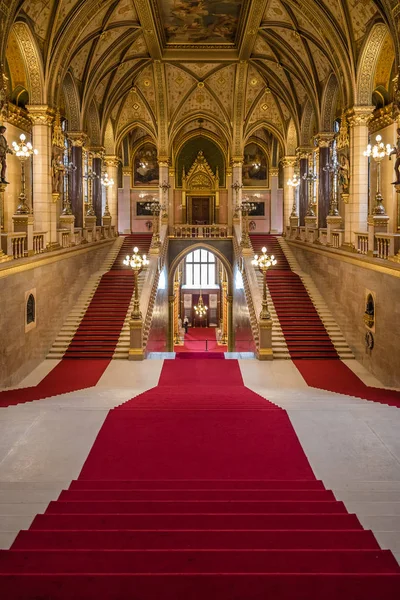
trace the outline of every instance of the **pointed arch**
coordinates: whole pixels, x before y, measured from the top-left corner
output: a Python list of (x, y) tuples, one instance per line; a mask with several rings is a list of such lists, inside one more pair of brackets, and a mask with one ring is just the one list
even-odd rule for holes
[(301, 124), (301, 133), (300, 146), (307, 146), (310, 144), (313, 137), (313, 130), (315, 121), (315, 117), (312, 105), (310, 101), (308, 100), (305, 105), (302, 117)]
[(298, 137), (296, 127), (293, 119), (291, 119), (288, 127), (286, 141), (286, 155), (292, 156), (296, 154), (296, 149), (299, 145), (298, 141)]
[(357, 73), (356, 98), (355, 105), (364, 105), (368, 106), (372, 105), (372, 98), (376, 68), (382, 46), (389, 28), (383, 23), (377, 23), (372, 28), (365, 42), (358, 62)]
[(30, 104), (42, 105), (46, 104), (43, 65), (41, 54), (34, 37), (28, 25), (25, 22), (19, 21), (13, 24), (12, 30), (16, 38), (19, 48), (24, 60), (26, 73), (28, 84), (29, 100)]
[(92, 100), (89, 110), (87, 118), (88, 127), (91, 144), (95, 146), (100, 146), (101, 144), (100, 122), (99, 119), (98, 110), (94, 100)]
[(106, 125), (104, 136), (104, 141), (103, 145), (105, 149), (105, 154), (110, 155), (114, 155), (116, 151), (116, 145), (115, 141), (114, 130), (111, 120), (109, 119)]
[(321, 112), (321, 131), (326, 132), (333, 131), (333, 124), (335, 119), (339, 93), (339, 86), (336, 77), (332, 72), (325, 86), (322, 99)]
[(66, 116), (68, 120), (68, 127), (70, 131), (80, 131), (81, 129), (80, 108), (79, 93), (72, 75), (68, 72), (65, 77), (63, 83), (63, 90), (66, 108)]

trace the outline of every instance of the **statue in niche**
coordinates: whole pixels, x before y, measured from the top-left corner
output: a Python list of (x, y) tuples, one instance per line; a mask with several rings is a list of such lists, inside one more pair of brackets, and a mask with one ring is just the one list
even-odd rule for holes
[(1, 169), (0, 176), (0, 183), (6, 184), (10, 183), (6, 180), (7, 158), (7, 154), (14, 154), (8, 145), (5, 135), (6, 127), (4, 126), (0, 126), (0, 165)]
[(65, 168), (62, 157), (62, 151), (55, 147), (53, 148), (52, 169), (52, 193), (61, 195)]
[(395, 154), (396, 155), (396, 159), (394, 167), (395, 172), (396, 176), (396, 180), (392, 183), (395, 185), (400, 185), (400, 128), (397, 128), (397, 139), (396, 146), (393, 150), (389, 156), (390, 161), (391, 159), (391, 155)]
[(345, 153), (341, 153), (339, 161), (339, 171), (338, 176), (342, 194), (349, 194), (350, 172), (350, 165), (349, 160)]

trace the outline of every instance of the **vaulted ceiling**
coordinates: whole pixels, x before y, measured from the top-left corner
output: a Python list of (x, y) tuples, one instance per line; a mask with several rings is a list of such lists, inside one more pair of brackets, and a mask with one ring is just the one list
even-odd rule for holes
[[(161, 154), (169, 155), (172, 142), (181, 139), (200, 126), (230, 146), (232, 155), (239, 153), (245, 139), (266, 130), (273, 134), (283, 148), (304, 143), (312, 133), (329, 130), (336, 113), (355, 104), (372, 104), (372, 90), (380, 87), (388, 94), (395, 67), (394, 59), (398, 44), (391, 0), (42, 0), (6, 1), (1, 4), (8, 7), (5, 36), (8, 40), (7, 61), (11, 89), (19, 81), (16, 45), (29, 65), (29, 52), (35, 52), (43, 73), (42, 104), (63, 105), (73, 130), (88, 130), (94, 144), (118, 144), (135, 127), (156, 140)], [(366, 58), (368, 44), (374, 79), (369, 100), (358, 98), (358, 78)]]

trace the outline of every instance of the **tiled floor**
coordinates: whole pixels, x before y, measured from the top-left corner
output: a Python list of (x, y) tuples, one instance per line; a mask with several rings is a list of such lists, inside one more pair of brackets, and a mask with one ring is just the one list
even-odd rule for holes
[[(309, 388), (291, 361), (260, 362), (244, 356), (240, 364), (245, 385), (287, 410), (290, 418), (317, 477), (322, 479), (327, 487), (333, 489), (338, 498), (345, 502), (349, 510), (356, 513), (365, 527), (373, 530), (383, 547), (392, 549), (399, 561), (400, 552), (400, 409), (320, 390)], [(0, 409), (0, 547), (9, 547), (19, 529), (28, 527), (35, 514), (43, 511), (50, 500), (55, 499), (63, 488), (69, 485), (70, 480), (77, 477), (109, 409), (156, 385), (162, 368), (163, 360), (156, 358), (144, 362), (112, 361), (96, 387), (34, 402)], [(55, 366), (57, 361), (45, 361), (24, 381), (25, 385), (34, 385), (47, 374), (50, 362)], [(379, 385), (378, 381), (374, 379), (358, 363), (352, 366), (368, 385)]]

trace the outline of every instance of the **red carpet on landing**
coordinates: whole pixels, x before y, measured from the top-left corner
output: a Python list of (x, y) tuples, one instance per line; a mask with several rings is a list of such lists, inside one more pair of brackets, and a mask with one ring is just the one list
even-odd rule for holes
[(8, 600), (157, 600), (201, 600), (217, 598), (224, 600), (393, 600), (400, 596), (400, 569), (390, 551), (381, 550), (371, 532), (363, 530), (356, 516), (350, 514), (314, 476), (286, 412), (244, 387), (237, 360), (193, 360), (184, 375), (178, 361), (165, 361), (158, 386), (109, 412), (78, 479), (41, 515), (37, 515), (28, 531), (20, 532), (11, 550), (0, 552), (0, 595)]
[[(174, 350), (177, 354), (186, 353), (205, 353), (209, 351), (223, 353), (227, 351), (227, 345), (218, 345), (216, 337), (216, 327), (189, 327), (188, 332), (184, 336), (184, 346), (176, 345), (174, 346)], [(177, 356), (178, 358), (182, 358), (181, 356)]]

